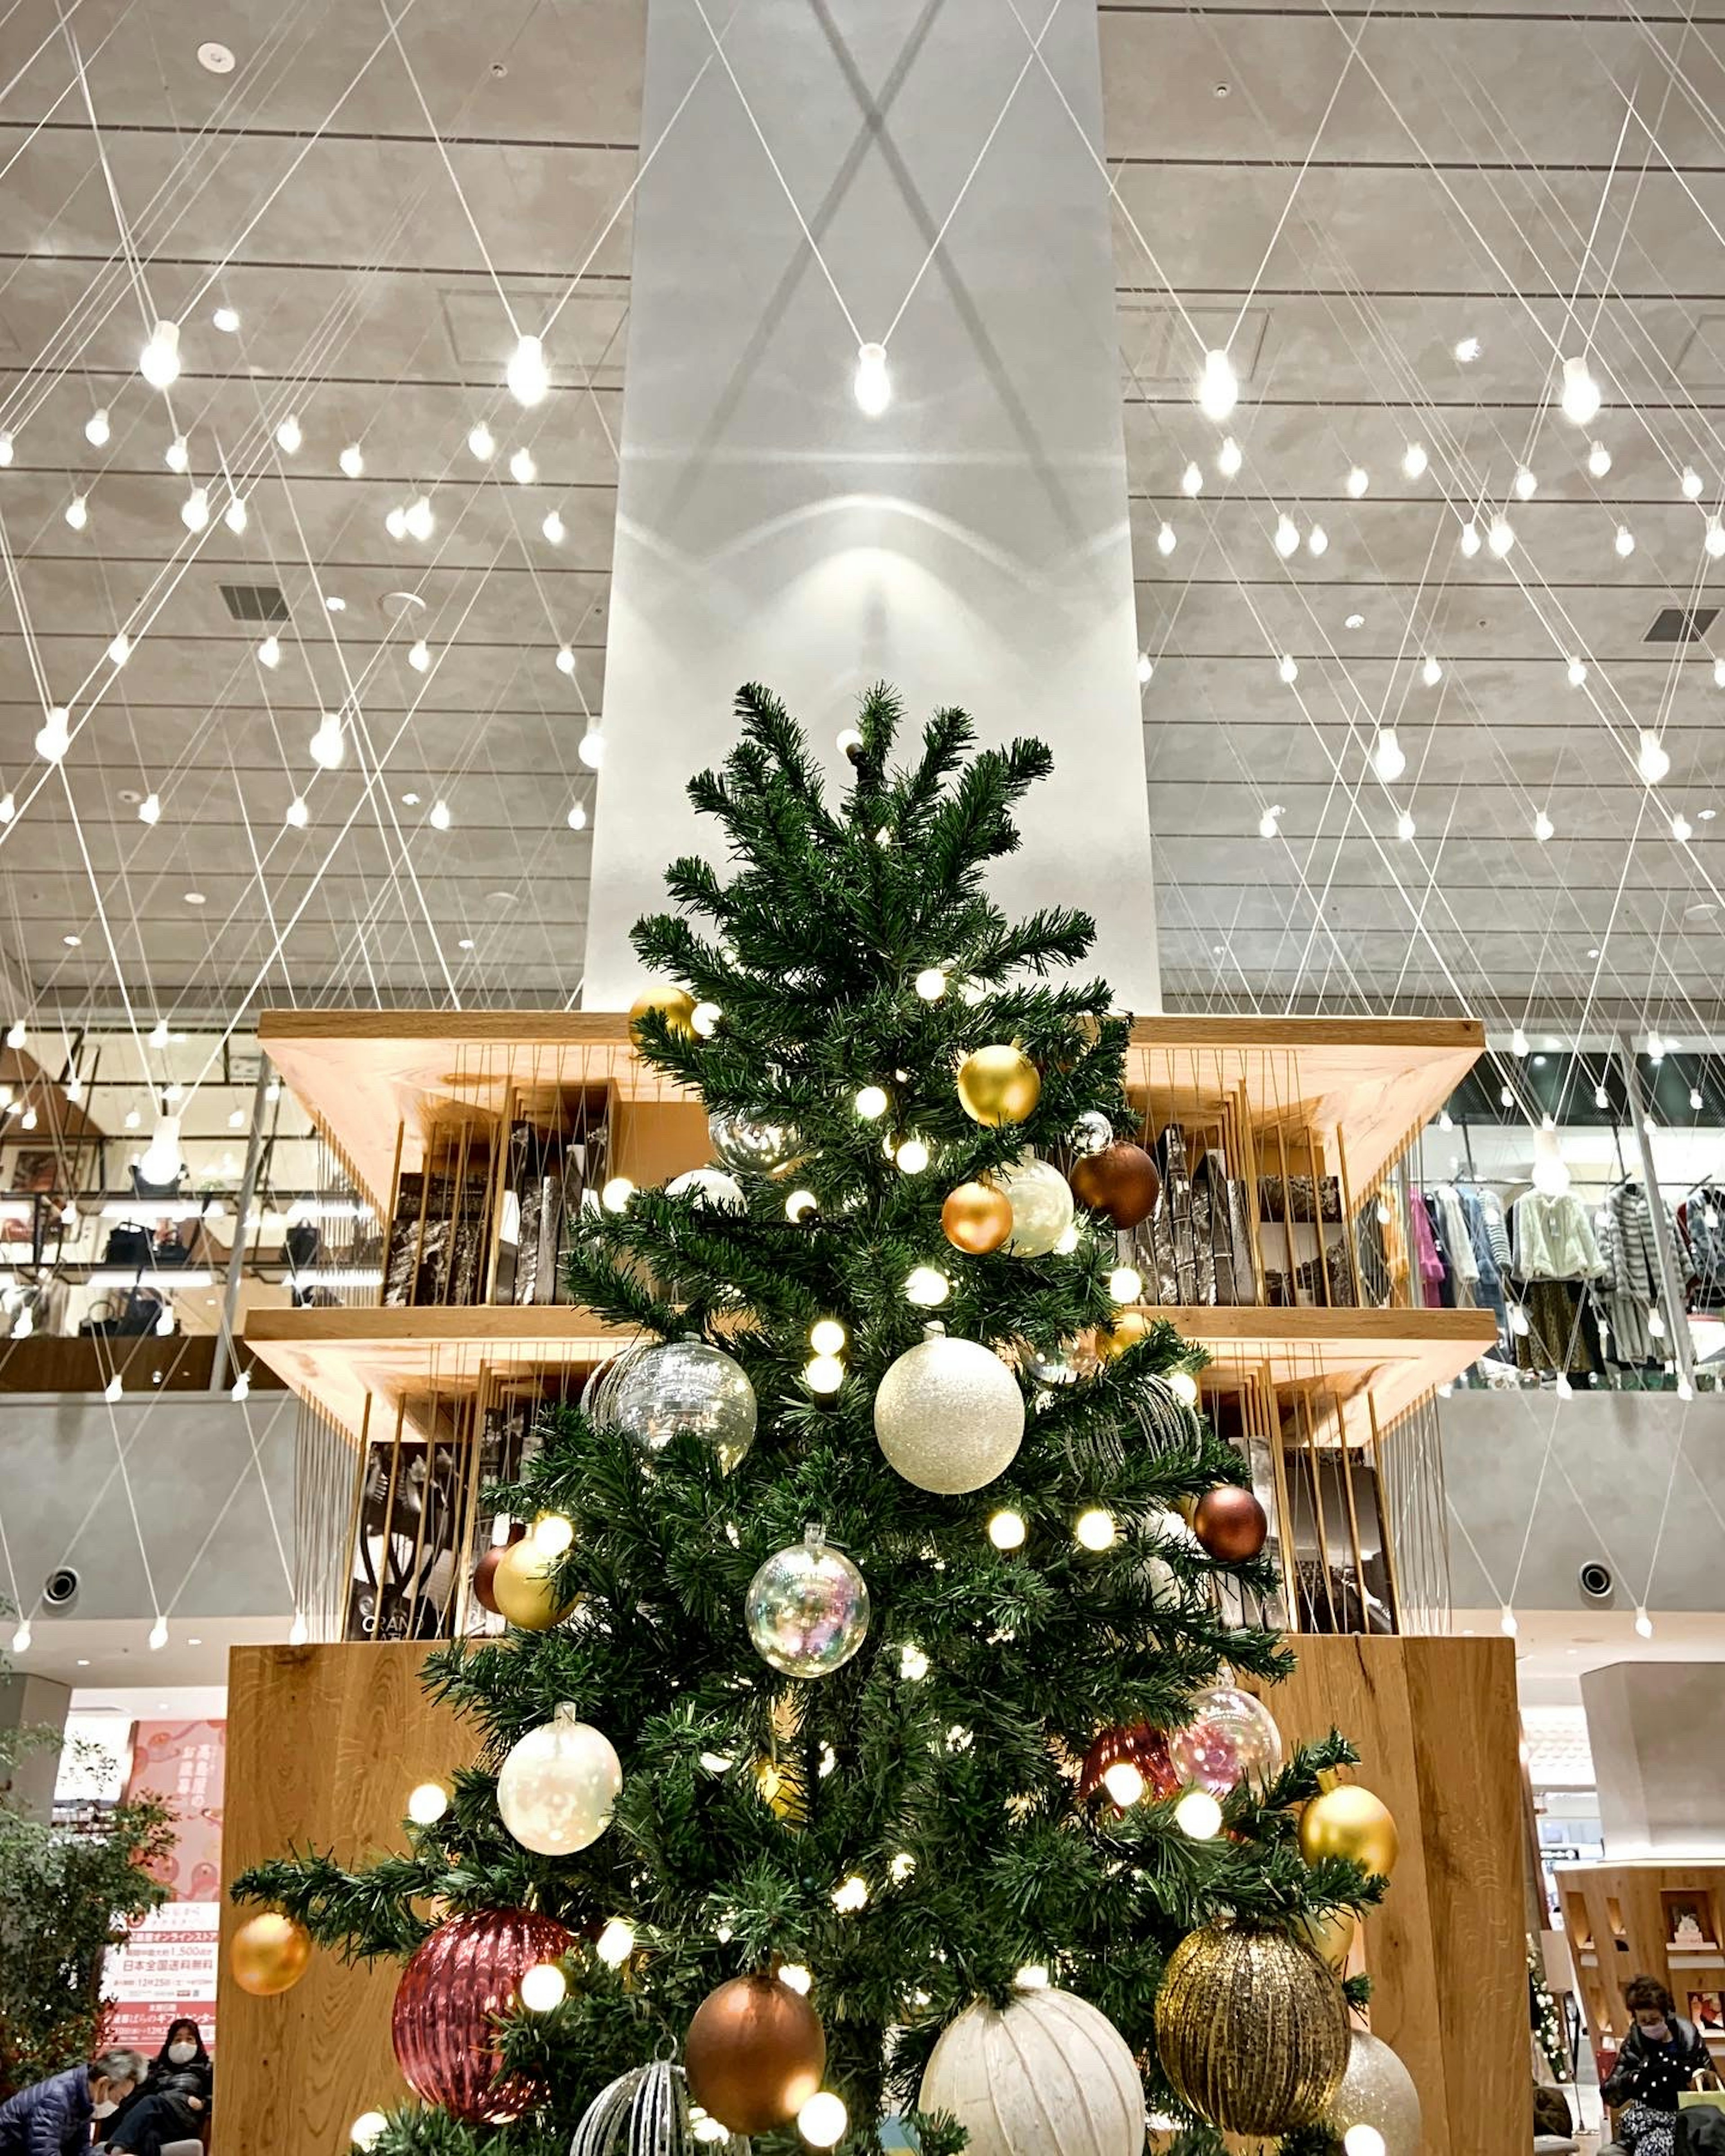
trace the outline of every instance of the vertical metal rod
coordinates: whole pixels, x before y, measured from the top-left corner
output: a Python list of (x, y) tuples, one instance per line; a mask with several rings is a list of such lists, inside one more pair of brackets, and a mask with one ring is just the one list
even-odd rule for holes
[(1670, 1351), (1679, 1379), (1686, 1390), (1693, 1387), (1692, 1348), (1682, 1283), (1678, 1277), (1666, 1209), (1654, 1163), (1645, 1102), (1633, 1051), (1620, 1035), (1615, 1041), (1615, 1050), (1623, 1075), (1631, 1124), (1646, 1195), (1660, 1277), (1661, 1301)]
[(238, 1199), (236, 1232), (228, 1267), (220, 1322), (213, 1357), (209, 1391), (218, 1395), (228, 1389), (234, 1327), (249, 1231), (251, 1211), (256, 1191), (263, 1148), (265, 1091), (270, 1070), (267, 1056), (260, 1056), (249, 1124), (246, 1158)]

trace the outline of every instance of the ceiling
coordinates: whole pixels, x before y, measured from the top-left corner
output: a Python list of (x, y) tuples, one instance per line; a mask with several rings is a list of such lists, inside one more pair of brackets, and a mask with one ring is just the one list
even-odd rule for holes
[[(313, 0), (222, 0), (193, 19), (169, 0), (81, 0), (57, 28), (55, 0), (16, 0), (0, 29), (0, 149), (10, 213), (0, 238), (0, 422), (16, 437), (0, 508), (30, 634), (0, 636), (0, 756), (21, 813), (0, 832), (0, 951), (36, 1009), (229, 1024), (256, 1001), (566, 1003), (580, 991), (590, 834), (567, 821), (593, 793), (578, 745), (601, 699), (639, 119), (643, 0), (405, 0), (394, 13)], [(1725, 798), (1713, 639), (1675, 650), (1645, 642), (1656, 613), (1702, 597), (1704, 521), (1725, 485), (1725, 13), (1621, 7), (1186, 5), (1101, 7), (1106, 156), (1116, 188), (1122, 394), (1142, 642), (1155, 668), (1143, 701), (1165, 992), (1171, 1007), (1473, 1009), (1494, 1024), (1711, 1025), (1721, 967), (1711, 807)], [(1242, 383), (1234, 478), (1193, 395), (1198, 350), (1229, 342)], [(501, 385), (514, 336), (557, 311), (552, 394), (525, 413)], [(291, 613), (274, 672), (222, 596), (226, 584), (278, 586)], [(1607, 405), (1586, 430), (1555, 410), (1556, 362), (1586, 336)], [(149, 316), (182, 318), (182, 373), (167, 401), (136, 372)], [(78, 728), (63, 767), (30, 753), (42, 710), (31, 652)], [(321, 711), (358, 712), (341, 769), (318, 771), (306, 747)], [(1508, 499), (1516, 543), (1505, 558), (1457, 547)], [(1386, 787), (1368, 761), (1375, 723), (1397, 724), (1407, 773)], [(427, 494), (437, 521), (428, 542), (390, 538), (384, 517)], [(1654, 790), (1634, 770), (1638, 730), (1661, 732), (1671, 772)], [(1281, 559), (1271, 537), (1283, 512), (1329, 545)], [(178, 516), (192, 480), (210, 486), (211, 524), (193, 534)], [(244, 534), (225, 528), (226, 469), (248, 503)], [(162, 461), (176, 430), (191, 443), (191, 480)], [(105, 647), (134, 616), (136, 651), (116, 670)], [(231, 74), (200, 64), (201, 38), (233, 51)], [(538, 481), (514, 484), (506, 459), (526, 445)], [(490, 462), (465, 446), (481, 419), (496, 437)], [(1410, 439), (1430, 457), (1417, 481), (1400, 470)], [(290, 413), (304, 434), (292, 454), (274, 436)]]

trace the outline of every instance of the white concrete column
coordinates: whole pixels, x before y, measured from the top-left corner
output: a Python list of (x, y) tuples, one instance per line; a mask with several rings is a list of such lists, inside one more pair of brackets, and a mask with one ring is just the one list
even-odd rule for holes
[[(1127, 1008), (1156, 1009), (1158, 981), (1138, 688), (1108, 192), (1098, 164), (1101, 97), (1095, 0), (1029, 0), (1028, 36), (1006, 0), (749, 0), (730, 14), (713, 0), (649, 0), (639, 194), (603, 719), (608, 756), (598, 791), (585, 1003), (620, 1008), (640, 984), (626, 933), (638, 913), (662, 905), (661, 867), (675, 854), (711, 843), (683, 800), (685, 779), (730, 746), (733, 690), (751, 679), (774, 688), (828, 752), (862, 688), (881, 676), (897, 684), (913, 716), (947, 702), (965, 706), (987, 742), (1034, 732), (1053, 745), (1058, 770), (1026, 804), (1024, 849), (997, 879), (1003, 904), (1077, 904), (1099, 921), (1096, 959)], [(892, 403), (871, 419), (852, 395), (859, 342), (887, 340)]]

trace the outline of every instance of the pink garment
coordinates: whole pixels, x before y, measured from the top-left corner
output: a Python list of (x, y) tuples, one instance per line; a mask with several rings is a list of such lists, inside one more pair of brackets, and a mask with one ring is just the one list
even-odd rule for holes
[(1441, 1288), (1445, 1276), (1444, 1262), (1435, 1240), (1426, 1205), (1416, 1194), (1410, 1206), (1412, 1233), (1422, 1307), (1435, 1308), (1442, 1306)]

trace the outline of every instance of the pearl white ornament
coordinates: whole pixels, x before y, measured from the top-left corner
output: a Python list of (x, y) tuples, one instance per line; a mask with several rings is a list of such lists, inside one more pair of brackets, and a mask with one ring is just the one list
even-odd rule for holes
[(1013, 1229), (1004, 1248), (1016, 1256), (1042, 1256), (1052, 1252), (1074, 1223), (1075, 1203), (1070, 1186), (1056, 1168), (1026, 1152), (1014, 1163), (996, 1172), (994, 1180), (1007, 1195), (1012, 1209)]
[(1025, 1415), (1024, 1399), (1014, 1376), (991, 1350), (974, 1342), (949, 1337), (932, 1325), (923, 1342), (898, 1358), (888, 1369), (875, 1395), (874, 1418), (877, 1442), (894, 1470), (915, 1486), (938, 1494), (964, 1494), (985, 1486), (1010, 1466), (1022, 1440)]
[(978, 1999), (947, 2027), (936, 2046), (920, 2085), (919, 2109), (951, 2112), (968, 2131), (968, 2156), (1139, 2156), (1145, 2136), (1143, 2086), (1132, 2051), (1115, 2026), (1096, 2008), (1069, 1992), (1050, 1986), (1021, 1991), (1001, 2010)]
[(575, 1707), (565, 1702), (550, 1722), (519, 1739), (506, 1758), (498, 1778), (498, 1806), (506, 1828), (521, 1845), (540, 1855), (561, 1857), (587, 1847), (607, 1830), (622, 1784), (622, 1767), (614, 1747), (602, 1732), (581, 1720)]
[(665, 1185), (665, 1194), (671, 1197), (694, 1196), (697, 1209), (714, 1208), (738, 1212), (746, 1211), (746, 1200), (741, 1187), (733, 1177), (720, 1169), (709, 1167), (688, 1171)]

